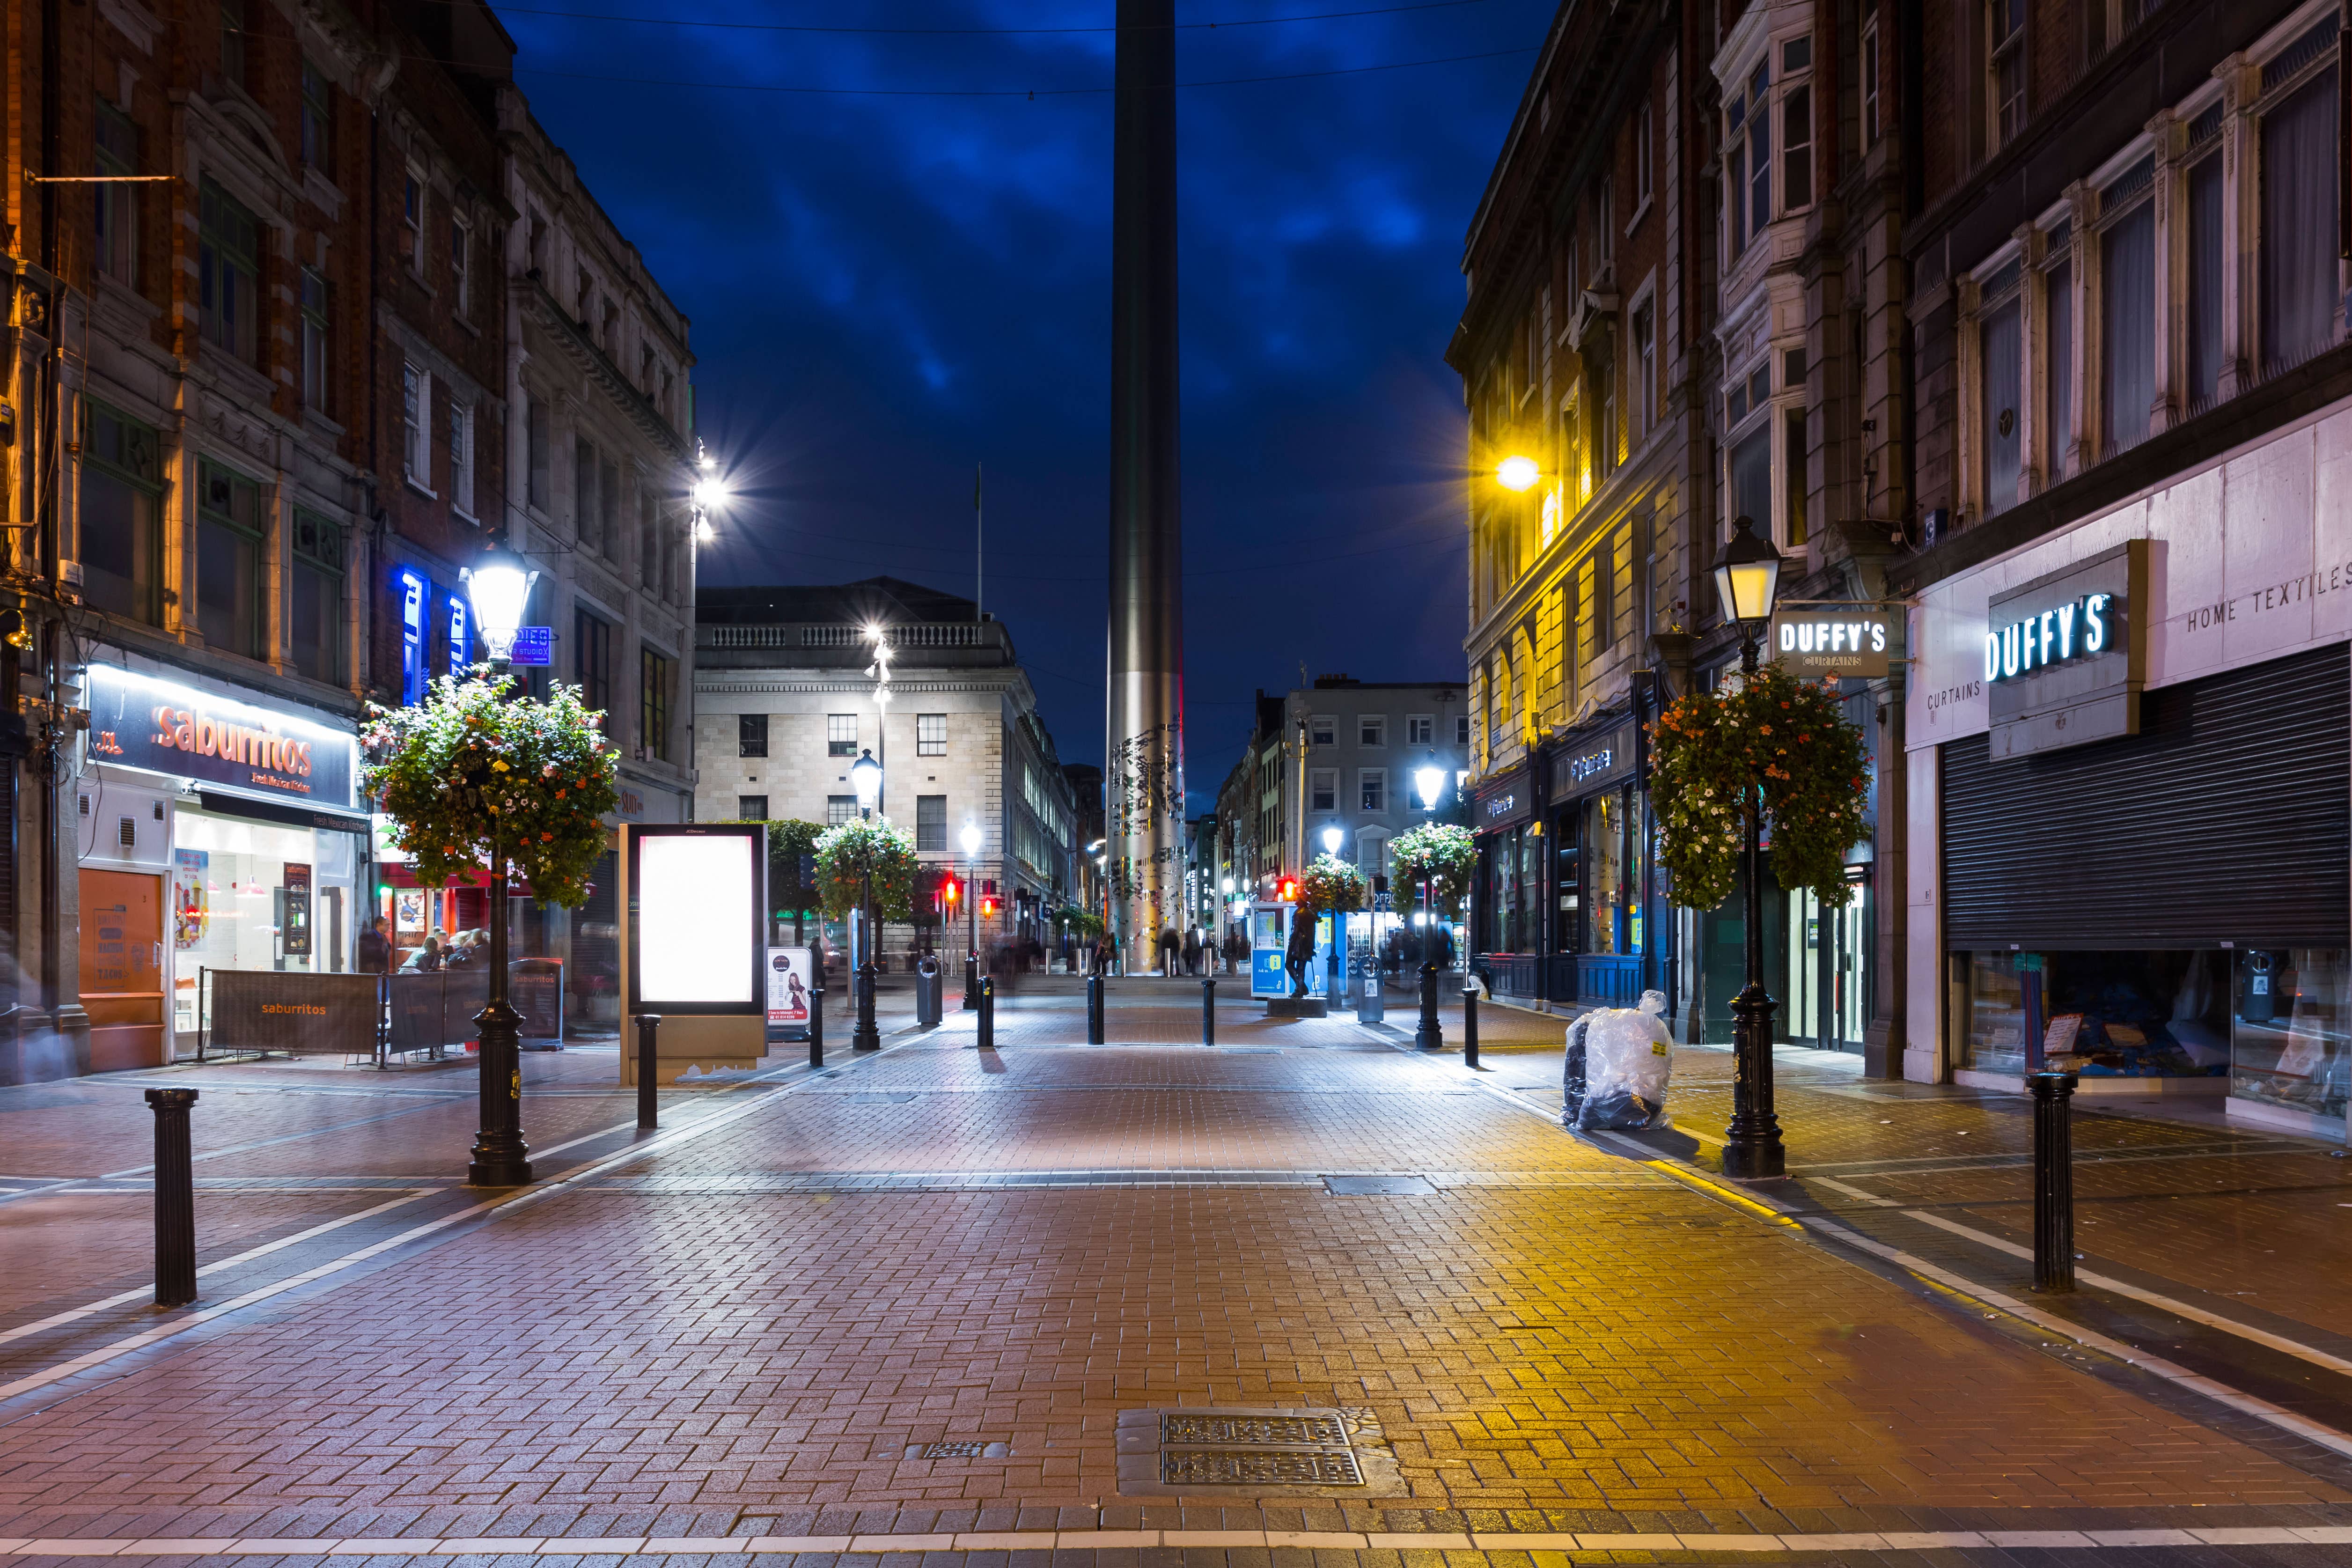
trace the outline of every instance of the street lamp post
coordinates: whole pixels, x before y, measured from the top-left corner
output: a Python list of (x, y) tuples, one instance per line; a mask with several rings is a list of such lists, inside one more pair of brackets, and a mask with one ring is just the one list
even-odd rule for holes
[[(1745, 805), (1745, 984), (1733, 1002), (1735, 1058), (1734, 1106), (1721, 1158), (1725, 1175), (1754, 1179), (1785, 1175), (1785, 1150), (1775, 1113), (1771, 1040), (1775, 1002), (1763, 985), (1759, 846), (1760, 792), (1752, 792)], [(1726, 617), (1740, 626), (1742, 678), (1753, 677), (1758, 669), (1758, 631), (1771, 616), (1781, 560), (1776, 546), (1756, 535), (1752, 520), (1742, 515), (1713, 575)]]
[[(1424, 858), (1422, 880), (1422, 959), (1420, 977), (1420, 1016), (1414, 1041), (1418, 1048), (1433, 1051), (1444, 1048), (1437, 1008), (1437, 973), (1433, 949), (1433, 901), (1428, 861)], [(1444, 782), (1444, 771), (1433, 764), (1417, 769), (1413, 780), (1424, 811), (1426, 822), (1433, 825), (1433, 814)]]
[[(879, 1050), (880, 1043), (875, 1015), (875, 996), (877, 979), (876, 953), (878, 933), (872, 890), (871, 844), (867, 845), (861, 862), (861, 906), (863, 929), (859, 965), (856, 973), (857, 1015), (852, 1036), (853, 1051)], [(883, 769), (866, 749), (849, 770), (863, 820), (870, 821), (881, 791)]]
[(977, 823), (968, 820), (960, 831), (960, 843), (967, 858), (967, 876), (964, 895), (967, 912), (968, 944), (964, 968), (964, 1005), (968, 1011), (979, 1006), (977, 934), (976, 870), (977, 856), (983, 842), (983, 834)]
[[(475, 1016), (479, 1040), (479, 1124), (468, 1169), (468, 1184), (486, 1187), (517, 1186), (531, 1182), (533, 1173), (520, 1124), (519, 1016), (509, 1000), (508, 863), (506, 844), (493, 833), (489, 878), (489, 994), (485, 1007)], [(475, 565), (462, 574), (493, 677), (508, 673), (512, 648), (538, 574), (501, 539), (494, 540)]]

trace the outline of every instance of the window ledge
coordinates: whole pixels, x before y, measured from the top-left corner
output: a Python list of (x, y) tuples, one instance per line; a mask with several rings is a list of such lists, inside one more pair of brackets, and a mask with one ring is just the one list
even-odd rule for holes
[(406, 489), (428, 500), (438, 500), (437, 493), (420, 483), (412, 476), (404, 474), (404, 484)]
[(483, 526), (479, 520), (473, 513), (453, 502), (451, 508), (451, 515), (454, 520), (477, 528)]
[(1629, 237), (1643, 222), (1654, 204), (1654, 195), (1643, 197), (1624, 226), (1623, 234)]
[(482, 336), (482, 329), (471, 321), (467, 314), (452, 312), (451, 320), (457, 327), (478, 340)]

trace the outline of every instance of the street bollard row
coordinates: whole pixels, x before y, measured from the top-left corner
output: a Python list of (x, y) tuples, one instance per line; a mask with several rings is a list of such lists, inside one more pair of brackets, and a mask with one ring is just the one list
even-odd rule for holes
[(980, 987), (976, 1045), (979, 1049), (992, 1050), (995, 1048), (993, 1036), (993, 1017), (995, 989), (992, 977), (982, 977)]
[(1463, 988), (1464, 1014), (1464, 1055), (1465, 1067), (1475, 1068), (1480, 1067), (1477, 1016), (1479, 994), (1476, 985)]
[(2078, 1081), (2074, 1073), (2045, 1070), (2027, 1075), (2033, 1100), (2034, 1206), (2034, 1285), (2038, 1291), (2064, 1294), (2076, 1289), (2074, 1268), (2074, 1206), (2071, 1160), (2071, 1100)]
[(1204, 977), (1202, 981), (1202, 1042), (1205, 1047), (1213, 1047), (1215, 1043), (1214, 995), (1215, 983), (1213, 977)]
[(1104, 978), (1100, 972), (1088, 976), (1087, 1010), (1087, 1044), (1097, 1046), (1105, 1044), (1104, 1008)]
[(638, 1031), (636, 1047), (637, 1131), (654, 1131), (658, 1129), (656, 1033), (662, 1019), (657, 1015), (642, 1014), (633, 1016)]
[(155, 1250), (155, 1305), (167, 1308), (191, 1304), (197, 1297), (190, 1111), (200, 1092), (192, 1089), (148, 1089), (144, 1096), (154, 1114)]
[(810, 1017), (808, 1028), (809, 1052), (809, 1065), (814, 1069), (821, 1068), (824, 1066), (824, 1015), (823, 1006), (825, 992), (822, 984), (813, 985), (810, 991)]

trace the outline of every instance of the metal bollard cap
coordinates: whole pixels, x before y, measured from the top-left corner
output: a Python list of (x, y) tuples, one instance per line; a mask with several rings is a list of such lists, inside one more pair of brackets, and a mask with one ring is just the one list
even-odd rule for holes
[(156, 1110), (174, 1109), (185, 1109), (197, 1101), (200, 1091), (194, 1089), (168, 1088), (164, 1089), (149, 1089), (144, 1091), (146, 1102)]

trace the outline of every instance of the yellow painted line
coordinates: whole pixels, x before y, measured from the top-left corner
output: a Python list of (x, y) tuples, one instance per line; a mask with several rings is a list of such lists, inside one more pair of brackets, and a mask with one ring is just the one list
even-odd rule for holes
[(1673, 1163), (1661, 1160), (1646, 1160), (1640, 1163), (1693, 1188), (1697, 1189), (1772, 1223), (1798, 1230), (1802, 1228), (1797, 1222), (1782, 1213), (1731, 1188), (1695, 1174)]

